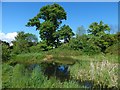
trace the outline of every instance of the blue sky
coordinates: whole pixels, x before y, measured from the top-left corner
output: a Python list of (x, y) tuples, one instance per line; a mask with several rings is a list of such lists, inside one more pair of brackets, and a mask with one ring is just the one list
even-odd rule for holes
[[(84, 29), (88, 29), (89, 25), (93, 22), (98, 22), (102, 20), (105, 24), (107, 24), (111, 25), (116, 28), (118, 25), (118, 3), (116, 2), (61, 2), (57, 4), (59, 4), (64, 8), (67, 13), (67, 21), (63, 20), (63, 24), (66, 24), (70, 26), (75, 33), (77, 29), (77, 28), (82, 25), (86, 28)], [(39, 31), (37, 31), (36, 32), (35, 27), (25, 27), (26, 24), (30, 18), (32, 18), (39, 12), (40, 8), (48, 4), (52, 4), (53, 3), (43, 2), (34, 2), (36, 3), (30, 2), (3, 2), (2, 5), (2, 32), (5, 33), (9, 33), (13, 32), (22, 31), (20, 30), (27, 32), (32, 33), (38, 36), (39, 38)], [(112, 32), (114, 32), (113, 30)]]

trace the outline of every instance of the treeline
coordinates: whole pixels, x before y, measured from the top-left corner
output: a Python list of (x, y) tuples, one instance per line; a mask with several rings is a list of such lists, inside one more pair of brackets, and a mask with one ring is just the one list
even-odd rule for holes
[[(38, 53), (42, 51), (46, 51), (56, 48), (66, 49), (73, 50), (81, 51), (85, 54), (91, 55), (92, 54), (104, 53), (104, 54), (108, 53), (113, 54), (118, 54), (119, 48), (120, 32), (119, 32), (115, 34), (106, 34), (106, 33), (98, 35), (98, 36), (93, 35), (95, 34), (90, 34), (86, 35), (88, 34), (79, 35), (79, 33), (77, 33), (75, 37), (73, 37), (69, 40), (66, 42), (66, 40), (60, 41), (59, 40), (59, 45), (60, 46), (56, 47), (45, 45), (47, 44), (43, 41), (38, 42), (38, 40), (36, 36), (32, 34), (28, 33), (24, 33), (22, 30), (20, 33), (19, 31), (17, 37), (15, 37), (15, 41), (12, 41), (13, 45), (12, 46), (8, 45), (10, 44), (4, 41), (1, 41), (2, 47), (2, 60), (4, 61), (8, 60), (14, 55), (20, 54), (23, 53), (33, 53), (38, 52)], [(99, 31), (98, 33), (100, 33)]]

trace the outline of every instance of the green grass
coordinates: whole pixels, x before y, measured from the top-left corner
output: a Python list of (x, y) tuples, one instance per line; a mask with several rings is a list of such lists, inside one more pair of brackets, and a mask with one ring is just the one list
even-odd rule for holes
[(107, 55), (103, 54), (100, 54), (96, 55), (92, 55), (88, 56), (90, 55), (85, 55), (73, 56), (74, 59), (78, 59), (80, 61), (90, 61), (97, 62), (108, 61), (112, 63), (119, 63), (119, 59), (118, 61), (119, 56), (118, 55), (114, 55), (106, 54)]
[(70, 64), (70, 65), (75, 63), (76, 61), (76, 60), (70, 57), (53, 57), (54, 61), (57, 63), (66, 64)]
[(46, 54), (50, 54), (56, 56), (66, 56), (64, 57), (77, 56), (82, 55), (82, 51), (77, 50), (73, 50), (65, 49), (57, 48), (52, 50), (51, 50), (47, 52), (46, 53)]
[(20, 54), (13, 57), (8, 63), (8, 64), (13, 63), (19, 63), (24, 64), (28, 64), (41, 63), (43, 59), (44, 57), (45, 59), (45, 55), (42, 53), (28, 53), (26, 54)]

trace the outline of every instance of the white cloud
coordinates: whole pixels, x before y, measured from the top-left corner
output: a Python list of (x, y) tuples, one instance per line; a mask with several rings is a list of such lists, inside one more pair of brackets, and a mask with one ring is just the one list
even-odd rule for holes
[(8, 33), (6, 34), (2, 32), (0, 32), (0, 40), (5, 41), (10, 43), (11, 41), (15, 40), (16, 35), (17, 37), (17, 32)]

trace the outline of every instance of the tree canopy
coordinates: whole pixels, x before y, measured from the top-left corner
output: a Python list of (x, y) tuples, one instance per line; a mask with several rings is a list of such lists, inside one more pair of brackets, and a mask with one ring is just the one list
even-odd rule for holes
[(62, 22), (62, 20), (66, 20), (66, 13), (64, 9), (60, 5), (56, 4), (51, 4), (53, 5), (47, 5), (42, 7), (39, 12), (34, 18), (30, 19), (29, 20), (29, 21), (26, 26), (35, 26), (37, 31), (38, 29), (39, 31), (41, 40), (45, 41), (48, 46), (53, 46), (53, 45), (55, 42), (57, 38), (55, 37), (57, 36), (54, 36), (56, 32), (59, 27), (59, 26)]
[(13, 45), (13, 49), (14, 53), (19, 54), (19, 53), (28, 52), (29, 50), (30, 45), (31, 46), (35, 46), (33, 45), (37, 44), (38, 40), (36, 36), (32, 34), (28, 33), (25, 33), (22, 31), (17, 33), (19, 34), (16, 36), (14, 41), (12, 41)]
[(89, 33), (93, 34), (95, 36), (99, 36), (104, 35), (107, 30), (109, 32), (110, 31), (110, 27), (106, 24), (104, 24), (101, 20), (99, 24), (97, 22), (93, 22), (89, 27), (88, 32)]

